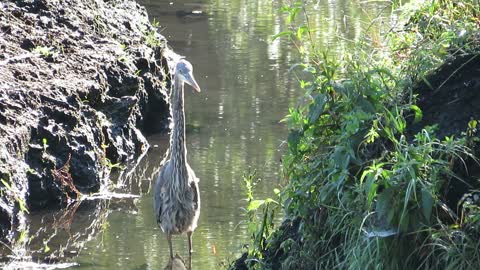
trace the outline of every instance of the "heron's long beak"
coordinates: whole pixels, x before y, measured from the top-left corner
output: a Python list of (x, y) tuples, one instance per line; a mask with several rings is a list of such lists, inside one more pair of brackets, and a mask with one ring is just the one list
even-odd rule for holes
[(201, 92), (201, 90), (192, 73), (190, 71), (185, 77), (185, 82), (192, 86), (197, 92)]

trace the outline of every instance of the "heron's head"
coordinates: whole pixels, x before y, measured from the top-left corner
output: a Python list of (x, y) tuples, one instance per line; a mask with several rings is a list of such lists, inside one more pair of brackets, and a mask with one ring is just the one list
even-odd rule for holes
[(180, 59), (176, 65), (175, 72), (175, 76), (178, 76), (180, 83), (186, 83), (190, 85), (198, 92), (202, 91), (201, 90), (195, 79), (193, 75), (193, 68), (190, 62), (185, 59)]

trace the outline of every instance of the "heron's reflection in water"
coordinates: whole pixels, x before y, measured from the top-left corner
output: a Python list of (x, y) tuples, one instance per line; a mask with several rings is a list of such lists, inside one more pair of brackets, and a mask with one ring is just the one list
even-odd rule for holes
[(187, 270), (187, 269), (191, 270), (191, 256), (189, 259), (189, 263), (188, 268), (187, 268), (183, 259), (177, 253), (174, 258), (169, 260), (169, 261), (167, 265), (164, 269), (165, 270)]

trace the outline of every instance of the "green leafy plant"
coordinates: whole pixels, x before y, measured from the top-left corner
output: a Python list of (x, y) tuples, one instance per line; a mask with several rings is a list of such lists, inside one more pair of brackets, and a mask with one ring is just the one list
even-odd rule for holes
[(153, 28), (152, 30), (146, 30), (148, 29), (143, 30), (146, 44), (150, 47), (152, 48), (161, 47), (164, 43), (164, 41), (160, 38), (162, 37), (157, 34), (157, 28), (161, 27), (160, 26), (160, 22), (155, 19), (157, 18), (154, 18), (151, 24)]
[(103, 143), (101, 145), (102, 150), (103, 162), (102, 162), (104, 166), (106, 166), (111, 170), (115, 168), (119, 169), (121, 170), (125, 168), (125, 167), (120, 164), (122, 163), (113, 163), (110, 159), (106, 157), (106, 150), (108, 147), (109, 146)]
[(101, 15), (97, 14), (95, 14), (93, 20), (93, 30), (98, 33), (101, 34), (105, 34), (107, 31), (107, 27), (105, 22)]
[(6, 191), (12, 195), (17, 203), (21, 212), (29, 213), (26, 202), (23, 199), (19, 197), (18, 193), (19, 193), (7, 180), (1, 179), (0, 180), (0, 181), (6, 189)]
[(43, 150), (45, 153), (47, 149), (49, 145), (48, 146), (48, 142), (46, 138), (42, 138), (42, 144)]
[(164, 43), (157, 34), (156, 30), (151, 30), (153, 31), (147, 31), (145, 34), (145, 41), (148, 46), (152, 48), (161, 47), (163, 44)]
[(273, 231), (274, 227), (274, 223), (275, 211), (278, 206), (278, 202), (270, 198), (262, 199), (254, 199), (254, 188), (258, 180), (256, 177), (256, 171), (244, 175), (244, 182), (246, 195), (248, 204), (245, 210), (247, 219), (247, 231), (251, 238), (247, 252), (247, 265), (253, 269), (263, 269), (265, 265), (262, 265), (263, 253), (266, 249), (268, 244), (267, 240)]
[[(400, 17), (406, 25), (404, 29), (395, 29), (385, 36), (385, 40), (376, 40), (384, 46), (372, 45), (367, 32), (349, 50), (334, 58), (327, 52), (319, 50), (310, 25), (307, 7), (303, 2), (297, 1), (282, 9), (286, 15), (287, 28), (272, 38), (287, 38), (303, 61), (290, 68), (304, 93), (304, 102), (289, 109), (289, 113), (283, 120), (289, 128), (288, 152), (283, 159), (284, 173), (289, 182), (286, 188), (280, 192), (282, 205), (288, 219), (300, 219), (298, 231), (300, 242), (279, 236), (249, 247), (249, 253), (260, 262), (265, 254), (261, 243), (283, 241), (279, 246), (284, 254), (281, 264), (284, 269), (459, 269), (472, 269), (480, 263), (479, 241), (480, 235), (478, 204), (463, 203), (460, 216), (446, 205), (445, 191), (452, 179), (463, 181), (455, 172), (454, 164), (465, 164), (467, 160), (478, 162), (470, 147), (474, 146), (477, 125), (475, 119), (469, 122), (465, 136), (436, 138), (436, 126), (426, 126), (413, 134), (410, 125), (422, 122), (423, 112), (416, 104), (416, 97), (412, 90), (415, 82), (422, 81), (428, 85), (428, 75), (448, 58), (461, 53), (470, 53), (473, 59), (479, 54), (480, 43), (478, 34), (480, 9), (477, 1), (440, 1), (415, 2), (401, 6)], [(253, 208), (263, 202), (250, 199)], [(253, 233), (252, 242), (259, 238)]]
[(37, 46), (31, 51), (34, 53), (42, 55), (44, 57), (54, 56), (55, 54), (53, 47)]
[(153, 18), (153, 21), (151, 23), (154, 28), (159, 28), (160, 26), (160, 22), (155, 18)]
[(105, 165), (110, 169), (116, 168), (121, 170), (125, 168), (125, 167), (120, 164), (122, 163), (113, 163), (107, 158), (105, 158)]

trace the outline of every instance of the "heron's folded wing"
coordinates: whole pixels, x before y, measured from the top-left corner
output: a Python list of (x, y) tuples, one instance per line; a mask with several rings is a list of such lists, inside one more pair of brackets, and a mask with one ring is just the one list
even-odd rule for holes
[(190, 186), (192, 189), (193, 195), (193, 199), (194, 209), (197, 210), (198, 210), (199, 206), (199, 192), (196, 183), (192, 181), (190, 184)]
[(156, 192), (154, 195), (154, 208), (156, 219), (158, 224), (160, 224), (160, 218), (162, 214), (162, 203), (161, 192)]
[(162, 208), (164, 199), (163, 196), (165, 196), (165, 195), (162, 190), (164, 179), (163, 180), (164, 175), (163, 171), (161, 171), (156, 181), (154, 189), (154, 208), (155, 214), (157, 221), (158, 224), (160, 224), (160, 219), (162, 215)]

